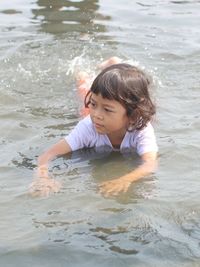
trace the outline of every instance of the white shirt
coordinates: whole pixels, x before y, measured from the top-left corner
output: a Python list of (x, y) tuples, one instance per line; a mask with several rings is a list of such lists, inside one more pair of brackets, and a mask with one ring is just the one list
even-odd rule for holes
[[(65, 137), (66, 142), (67, 142), (73, 151), (84, 148), (90, 148), (94, 147), (98, 149), (99, 148), (107, 147), (112, 150), (117, 150), (112, 145), (107, 135), (105, 134), (99, 134), (96, 130), (91, 120), (90, 115), (79, 122), (68, 136)], [(145, 153), (148, 152), (158, 151), (156, 140), (153, 127), (149, 122), (144, 129), (140, 130), (135, 130), (131, 132), (127, 131), (124, 137), (120, 146), (120, 151), (129, 150), (134, 149), (140, 156)]]

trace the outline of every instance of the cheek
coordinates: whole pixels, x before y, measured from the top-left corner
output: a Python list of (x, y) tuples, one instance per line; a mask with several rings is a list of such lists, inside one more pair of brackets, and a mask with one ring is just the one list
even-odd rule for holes
[(125, 115), (123, 116), (121, 122), (122, 120), (122, 125), (123, 123), (125, 127), (128, 127), (129, 125), (129, 118)]
[(110, 123), (114, 126), (119, 127), (119, 126), (123, 126), (127, 127), (125, 126), (129, 125), (129, 120), (127, 116), (126, 115), (116, 114), (115, 115), (109, 118)]
[(90, 106), (88, 107), (89, 109), (89, 113), (92, 114), (94, 113), (94, 109)]

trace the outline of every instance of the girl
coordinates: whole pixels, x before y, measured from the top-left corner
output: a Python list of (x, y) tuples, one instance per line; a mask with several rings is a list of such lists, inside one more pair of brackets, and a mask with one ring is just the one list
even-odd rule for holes
[[(149, 93), (150, 81), (143, 71), (126, 63), (112, 64), (112, 60), (103, 65), (104, 69), (100, 73), (93, 82), (90, 89), (85, 96), (85, 107), (89, 109), (89, 114), (77, 124), (70, 134), (51, 147), (38, 158), (38, 178), (32, 183), (31, 190), (33, 194), (46, 195), (52, 192), (58, 192), (60, 188), (60, 183), (49, 177), (48, 170), (48, 162), (58, 156), (86, 147), (97, 147), (107, 146), (114, 150), (135, 149), (141, 158), (141, 165), (129, 173), (116, 179), (100, 184), (100, 192), (107, 196), (112, 195), (116, 195), (120, 192), (126, 192), (131, 184), (141, 178), (155, 171), (157, 154), (157, 146), (153, 128), (150, 121), (155, 113), (155, 107), (150, 97)], [(78, 86), (83, 92), (87, 90), (86, 86), (88, 77), (86, 76), (81, 80), (80, 78)]]

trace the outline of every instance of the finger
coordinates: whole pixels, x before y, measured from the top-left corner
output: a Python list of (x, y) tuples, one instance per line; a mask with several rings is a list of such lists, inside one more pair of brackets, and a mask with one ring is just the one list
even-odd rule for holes
[(99, 185), (100, 188), (103, 187), (107, 186), (109, 183), (110, 182), (104, 182)]
[(113, 189), (108, 185), (103, 185), (105, 186), (101, 186), (99, 189), (100, 192), (107, 192)]
[(119, 189), (114, 188), (113, 189), (105, 190), (100, 191), (100, 193), (101, 193), (106, 196), (114, 196), (118, 195), (121, 190), (122, 189), (117, 188)]
[(106, 191), (114, 190), (116, 190), (114, 189), (118, 187), (119, 186), (112, 182), (106, 182), (108, 183), (104, 183), (103, 186), (102, 184), (100, 188), (103, 190), (108, 190)]
[(107, 198), (114, 197), (115, 197), (120, 193), (116, 191), (112, 191), (114, 192), (103, 192), (102, 195)]
[(46, 196), (47, 192), (46, 194), (47, 189), (41, 182), (37, 182), (37, 183), (32, 184), (29, 189), (29, 194), (33, 197), (39, 197)]
[(130, 184), (125, 184), (127, 185), (122, 184), (118, 185), (112, 185), (112, 186), (111, 188), (109, 184), (109, 188), (107, 183), (105, 186), (101, 187), (99, 191), (101, 191), (99, 192), (105, 196), (115, 196), (119, 194), (119, 193), (123, 193), (127, 192), (128, 188), (129, 188)]
[(99, 188), (105, 190), (106, 189), (107, 190), (111, 189), (116, 185), (112, 182), (106, 182), (102, 184), (100, 184)]

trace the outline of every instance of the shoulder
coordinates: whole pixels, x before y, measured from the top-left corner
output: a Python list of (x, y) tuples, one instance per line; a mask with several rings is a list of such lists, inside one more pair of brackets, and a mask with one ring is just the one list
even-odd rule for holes
[(157, 142), (156, 143), (156, 138), (155, 134), (154, 129), (151, 123), (149, 122), (146, 127), (145, 127), (141, 130), (135, 131), (135, 139), (137, 151), (139, 155), (141, 155), (147, 152), (156, 151), (157, 153), (158, 149)]
[(154, 131), (154, 129), (152, 125), (150, 124), (152, 123), (148, 123), (146, 127), (145, 127), (141, 130), (134, 130), (130, 132), (127, 132), (126, 137), (128, 139), (135, 143), (137, 140), (142, 138), (146, 136), (155, 136)]
[(142, 129), (141, 130), (137, 130), (136, 129), (135, 134), (137, 137), (141, 137), (147, 135), (152, 135), (154, 136), (155, 134), (154, 129), (151, 123), (149, 121), (146, 126)]
[(90, 115), (89, 115), (83, 119), (77, 123), (79, 124), (75, 125), (77, 126), (75, 127), (82, 128), (85, 130), (87, 130), (91, 132), (94, 132), (95, 129), (94, 128), (92, 121), (90, 117)]
[(75, 127), (70, 133), (70, 134), (65, 137), (65, 139), (70, 146), (72, 151), (80, 149), (86, 147), (92, 147), (94, 144), (94, 140), (96, 139), (95, 135), (96, 135), (94, 127), (92, 122), (90, 116), (87, 116), (87, 117), (78, 122), (78, 123)]
[(87, 116), (81, 120), (80, 119), (79, 123), (87, 125), (92, 125), (92, 121), (90, 115)]

